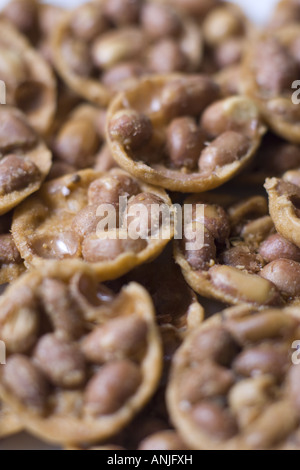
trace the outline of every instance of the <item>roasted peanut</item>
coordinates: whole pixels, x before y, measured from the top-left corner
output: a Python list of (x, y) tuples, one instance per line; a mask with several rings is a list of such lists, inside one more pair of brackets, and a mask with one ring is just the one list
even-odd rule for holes
[(141, 238), (134, 240), (130, 238), (123, 239), (119, 239), (99, 238), (96, 234), (92, 234), (86, 237), (82, 245), (82, 254), (85, 261), (92, 263), (115, 260), (119, 256), (127, 252), (135, 253), (139, 253), (147, 247), (147, 242)]
[(97, 8), (96, 4), (91, 3), (87, 3), (74, 13), (72, 20), (71, 25), (72, 30), (77, 38), (87, 42), (91, 41), (98, 35), (102, 34), (107, 28), (108, 24), (100, 8)]
[(221, 244), (225, 242), (229, 238), (230, 232), (230, 224), (228, 216), (225, 210), (221, 206), (210, 204), (204, 204), (200, 207), (203, 207), (203, 212), (201, 211), (197, 215), (197, 209), (198, 205), (194, 203), (192, 210), (192, 221), (202, 223), (213, 236), (215, 239), (216, 243)]
[(48, 388), (45, 380), (42, 374), (32, 362), (27, 357), (20, 355), (14, 355), (9, 358), (3, 372), (3, 382), (8, 389), (23, 405), (27, 406), (35, 412), (39, 414), (44, 412), (46, 405)]
[(279, 259), (270, 263), (264, 267), (260, 274), (264, 278), (268, 280), (274, 284), (283, 294), (293, 297), (300, 295), (300, 263), (292, 260), (284, 259)]
[(4, 7), (3, 12), (4, 16), (11, 22), (13, 23), (16, 28), (25, 34), (30, 34), (38, 26), (36, 25), (37, 19), (37, 5), (35, 1), (31, 0), (12, 0)]
[(10, 193), (14, 191), (18, 191), (24, 189), (31, 184), (35, 183), (40, 177), (40, 172), (38, 168), (31, 160), (11, 154), (7, 156), (0, 161), (0, 194), (3, 195)]
[(119, 26), (119, 25), (130, 24), (138, 20), (142, 3), (144, 3), (139, 0), (106, 0), (104, 7), (104, 13), (107, 18), (115, 24)]
[(287, 240), (279, 234), (274, 234), (262, 243), (259, 250), (260, 255), (269, 263), (276, 260), (283, 258), (292, 260), (300, 262), (300, 249), (292, 243)]
[(37, 142), (37, 138), (33, 130), (22, 120), (18, 118), (13, 114), (8, 111), (1, 109), (0, 118), (0, 151), (6, 153), (20, 147), (26, 149), (31, 147)]
[(266, 376), (256, 377), (239, 382), (229, 391), (229, 404), (239, 424), (242, 428), (247, 428), (254, 420), (258, 418), (272, 397), (272, 394), (275, 383), (271, 376), (267, 375)]
[(80, 387), (84, 383), (86, 376), (85, 362), (84, 357), (77, 346), (52, 334), (49, 334), (42, 337), (37, 344), (34, 354), (35, 361), (40, 369), (47, 378), (56, 386), (69, 389)]
[(206, 18), (203, 26), (204, 30), (204, 35), (205, 39), (209, 45), (214, 46), (218, 45), (228, 38), (234, 36), (241, 35), (243, 32), (243, 25), (241, 19), (233, 12), (226, 6), (220, 6), (219, 8), (215, 8)]
[(167, 84), (163, 90), (161, 98), (161, 106), (164, 110), (166, 114), (170, 119), (182, 116), (199, 116), (207, 106), (219, 97), (219, 88), (217, 84), (213, 82), (210, 78), (203, 75), (194, 76), (190, 76), (183, 79), (174, 80)]
[(214, 57), (218, 67), (222, 69), (231, 66), (235, 64), (239, 64), (242, 57), (245, 45), (242, 38), (238, 37), (232, 37), (219, 44), (216, 48), (214, 55)]
[(103, 73), (102, 77), (102, 81), (104, 85), (110, 88), (114, 91), (119, 91), (125, 87), (126, 89), (126, 83), (130, 84), (130, 81), (141, 77), (146, 74), (147, 70), (142, 64), (137, 61), (128, 61), (128, 62), (117, 64), (109, 69)]
[(269, 374), (273, 376), (278, 380), (281, 380), (287, 370), (290, 363), (290, 359), (288, 356), (288, 351), (283, 348), (270, 344), (264, 344), (244, 350), (235, 360), (233, 364), (233, 370), (239, 375), (247, 377), (253, 377), (259, 375)]
[(150, 37), (155, 39), (167, 36), (174, 36), (178, 35), (181, 31), (182, 26), (180, 18), (176, 11), (166, 5), (153, 3), (149, 2), (151, 3), (146, 3), (142, 9), (141, 16), (141, 20), (142, 26), (146, 32)]
[(21, 258), (18, 250), (15, 244), (11, 234), (3, 234), (5, 235), (0, 235), (0, 263), (2, 264), (19, 263), (21, 262)]
[(247, 273), (230, 266), (217, 265), (210, 268), (210, 275), (214, 286), (223, 293), (245, 302), (262, 305), (275, 305), (280, 304), (281, 299), (277, 290), (273, 283), (257, 275)]
[(115, 65), (119, 62), (126, 61), (133, 59), (143, 52), (146, 42), (144, 33), (139, 28), (130, 27), (117, 30), (113, 30), (102, 35), (94, 41), (91, 51), (92, 57), (95, 65), (101, 69), (107, 69)]
[(226, 395), (227, 393), (234, 383), (234, 376), (232, 372), (224, 368), (217, 365), (210, 361), (206, 361), (190, 369), (182, 376), (182, 380), (179, 389), (180, 402), (187, 402), (192, 405), (196, 404), (204, 399)]
[(102, 218), (97, 216), (98, 204), (92, 204), (94, 205), (89, 205), (84, 208), (77, 214), (73, 220), (72, 225), (72, 230), (79, 236), (81, 240), (92, 233), (96, 232), (97, 226)]
[(139, 445), (138, 450), (159, 450), (163, 451), (182, 450), (187, 450), (187, 447), (176, 432), (169, 430), (164, 431), (160, 431), (145, 438)]
[(256, 61), (255, 65), (256, 69), (256, 80), (258, 85), (272, 95), (279, 94), (286, 90), (290, 90), (291, 85), (298, 75), (298, 65), (296, 60), (289, 54), (288, 50), (284, 48), (276, 38), (269, 38), (258, 44), (256, 52)]
[(244, 136), (244, 138), (249, 137), (251, 141), (256, 131), (259, 119), (257, 109), (254, 103), (250, 100), (238, 96), (236, 97), (230, 97), (220, 101), (217, 101), (207, 107), (201, 117), (200, 123), (201, 127), (208, 136), (211, 141), (224, 133), (231, 131), (236, 132)]
[[(182, 243), (182, 247), (184, 251), (186, 259), (190, 265), (194, 270), (208, 270), (214, 263), (216, 259), (216, 247), (213, 235), (208, 231), (204, 225), (198, 222), (196, 223), (194, 222), (190, 225), (185, 227), (185, 231)], [(196, 242), (196, 232), (203, 233), (204, 238), (202, 244)], [(188, 249), (187, 244), (196, 244), (194, 249)], [(201, 247), (196, 246), (196, 245), (200, 245)]]
[(90, 361), (96, 363), (104, 363), (111, 360), (115, 360), (130, 357), (134, 357), (143, 350), (146, 343), (147, 329), (147, 325), (143, 320), (136, 316), (128, 316), (130, 317), (118, 318), (110, 321), (105, 325), (96, 329), (86, 337), (82, 345), (82, 350), (86, 358)]
[(56, 234), (57, 233), (42, 234), (39, 236), (33, 238), (30, 244), (32, 252), (41, 257), (45, 259), (56, 260), (60, 260), (74, 257), (79, 256), (80, 250), (80, 240), (78, 236), (74, 232), (70, 231), (67, 231)]
[(190, 358), (192, 362), (199, 362), (200, 364), (205, 360), (213, 360), (218, 364), (225, 367), (229, 366), (239, 351), (238, 345), (228, 331), (221, 327), (214, 327), (203, 331), (195, 336), (191, 343), (190, 354)]
[(23, 294), (23, 301), (24, 305), (17, 307), (19, 306), (11, 305), (11, 311), (7, 320), (3, 325), (1, 329), (1, 338), (5, 343), (8, 351), (12, 353), (27, 353), (35, 343), (37, 338), (39, 326), (39, 319), (36, 308), (36, 302), (33, 295), (26, 296), (26, 292), (19, 292), (19, 295)]
[(226, 326), (237, 342), (242, 345), (246, 343), (253, 343), (282, 336), (287, 336), (291, 334), (297, 325), (291, 316), (283, 315), (280, 310), (265, 310), (267, 311), (250, 316), (228, 320)]
[(166, 38), (159, 41), (154, 45), (150, 49), (148, 54), (147, 63), (147, 67), (151, 72), (159, 74), (165, 74), (174, 72), (179, 71), (184, 71), (188, 65), (187, 57), (178, 43), (174, 39)]
[(95, 416), (108, 415), (118, 411), (125, 403), (137, 390), (142, 380), (141, 374), (137, 366), (132, 362), (128, 360), (121, 360), (105, 364), (88, 384), (84, 396), (86, 411), (90, 414)]
[(80, 316), (79, 308), (71, 297), (68, 288), (64, 283), (57, 280), (56, 279), (46, 278), (43, 282), (40, 288), (40, 297), (42, 301), (43, 307), (50, 318), (53, 328), (58, 336), (62, 336), (70, 340), (79, 338), (83, 332), (83, 322)]
[(92, 73), (93, 69), (93, 64), (89, 49), (87, 44), (83, 41), (79, 39), (73, 38), (71, 39), (67, 39), (63, 42), (62, 47), (62, 52), (64, 59), (72, 71), (77, 74), (83, 77), (88, 77)]
[(119, 198), (122, 196), (126, 197), (130, 197), (139, 193), (140, 191), (138, 183), (129, 176), (125, 175), (110, 175), (96, 180), (89, 186), (88, 195), (89, 204), (93, 205), (108, 204), (112, 204), (116, 205), (119, 204)]
[(173, 120), (169, 126), (167, 132), (167, 149), (170, 160), (173, 166), (177, 168), (186, 167), (191, 170), (195, 168), (199, 159), (201, 152), (204, 148), (205, 139), (205, 135), (197, 125), (194, 119), (187, 117), (181, 117)]
[(216, 138), (228, 130), (228, 118), (224, 114), (224, 109), (222, 101), (217, 101), (212, 104), (205, 109), (201, 117), (201, 121), (200, 123), (201, 127), (204, 131), (209, 137), (211, 140)]
[(144, 114), (128, 109), (129, 110), (120, 111), (113, 117), (109, 124), (109, 133), (111, 138), (118, 141), (123, 144), (126, 148), (135, 150), (148, 143), (152, 136), (153, 128), (150, 119)]
[(233, 131), (229, 131), (222, 134), (211, 143), (201, 154), (199, 161), (199, 169), (203, 172), (212, 172), (219, 168), (237, 161), (246, 155), (249, 150), (250, 142), (247, 137), (239, 133)]
[(205, 401), (193, 407), (192, 413), (192, 417), (196, 424), (201, 427), (204, 432), (212, 436), (216, 439), (221, 440), (225, 440), (229, 439), (234, 436), (237, 432), (237, 427), (235, 422), (232, 416), (218, 404), (211, 401)]
[(242, 270), (246, 270), (251, 273), (259, 273), (262, 267), (263, 261), (261, 258), (254, 253), (250, 251), (250, 249), (246, 246), (240, 245), (242, 246), (237, 246), (223, 252), (221, 256), (221, 262), (226, 265), (235, 267)]
[(160, 212), (160, 208), (164, 202), (160, 197), (150, 193), (141, 193), (136, 196), (133, 196), (129, 201), (127, 211), (127, 222), (129, 231), (134, 230), (135, 233), (139, 234), (141, 238), (147, 238), (150, 231), (153, 233), (159, 228), (162, 222), (162, 213)]
[(61, 128), (59, 133), (55, 140), (54, 147), (56, 155), (58, 158), (79, 169), (85, 168), (93, 165), (95, 159), (95, 155), (100, 146), (100, 139), (95, 129), (90, 121), (83, 119), (71, 119)]

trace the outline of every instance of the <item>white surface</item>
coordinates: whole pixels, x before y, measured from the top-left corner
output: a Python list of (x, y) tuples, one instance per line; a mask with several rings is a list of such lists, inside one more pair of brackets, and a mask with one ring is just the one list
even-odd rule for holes
[[(244, 8), (250, 18), (258, 23), (263, 23), (267, 18), (271, 8), (278, 0), (231, 0)], [(79, 4), (84, 3), (84, 0), (45, 0), (44, 3), (51, 3), (57, 5), (61, 5), (67, 7), (74, 7)], [(7, 0), (0, 0), (0, 8), (8, 2)]]
[(278, 0), (230, 0), (241, 6), (247, 14), (249, 18), (259, 24), (263, 24), (267, 20), (272, 9), (277, 2), (278, 4)]
[[(278, 0), (231, 0), (235, 3), (241, 6), (245, 11), (251, 20), (255, 21), (259, 24), (263, 24), (267, 19), (273, 6), (277, 3)], [(0, 450), (48, 450), (55, 449), (46, 444), (38, 441), (32, 437), (24, 433), (5, 440), (0, 442)], [(47, 1), (43, 3), (50, 3), (67, 7), (74, 7), (85, 1), (83, 0), (65, 0), (63, 1), (57, 0)], [(0, 9), (7, 3), (7, 0), (0, 0)]]

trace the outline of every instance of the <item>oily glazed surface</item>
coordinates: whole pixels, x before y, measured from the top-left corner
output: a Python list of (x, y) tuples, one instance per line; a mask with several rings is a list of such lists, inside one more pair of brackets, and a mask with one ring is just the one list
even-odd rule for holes
[[(175, 259), (181, 267), (184, 277), (196, 292), (202, 295), (232, 304), (281, 305), (286, 302), (297, 303), (299, 298), (298, 283), (299, 254), (298, 247), (281, 233), (276, 233), (274, 223), (268, 213), (268, 206), (266, 198), (259, 196), (254, 196), (240, 202), (234, 201), (235, 196), (229, 197), (227, 205), (224, 197), (219, 197), (219, 201), (223, 200), (223, 204), (218, 204), (218, 196), (213, 204), (210, 195), (201, 197), (187, 199), (187, 203), (193, 203), (194, 211), (191, 221), (198, 230), (202, 229), (204, 234), (204, 242), (198, 250), (187, 250), (187, 239), (175, 242)], [(204, 209), (198, 217), (196, 210), (197, 204)]]
[[(100, 287), (89, 269), (74, 275), (72, 269), (54, 264), (43, 274), (33, 270), (18, 281), (20, 290), (24, 292), (23, 303), (13, 298), (13, 289), (8, 290), (1, 301), (1, 336), (6, 339), (8, 356), (7, 367), (1, 370), (1, 394), (17, 413), (25, 427), (44, 439), (54, 442), (91, 442), (106, 438), (117, 433), (134, 415), (152, 395), (160, 377), (161, 363), (161, 348), (154, 320), (154, 310), (148, 294), (142, 287), (133, 283), (124, 288), (118, 296)], [(10, 323), (16, 319), (23, 322), (26, 316), (28, 329), (19, 336), (10, 331)], [(37, 322), (39, 305), (35, 302), (38, 298), (42, 299), (46, 315)], [(94, 341), (104, 335), (103, 350), (101, 357), (99, 346), (95, 349)], [(132, 323), (127, 338), (122, 325)], [(124, 389), (120, 388), (125, 373), (127, 385)], [(64, 294), (54, 298), (51, 289)], [(118, 342), (117, 337), (123, 333), (123, 342)], [(77, 297), (76, 313), (72, 303)], [(106, 343), (105, 334), (110, 341), (110, 345)], [(111, 393), (104, 399), (108, 389)], [(112, 334), (118, 335), (114, 341)], [(18, 375), (21, 366), (23, 373)]]
[[(193, 449), (261, 450), (265, 449), (290, 450), (298, 447), (299, 427), (296, 386), (299, 368), (291, 362), (291, 345), (297, 336), (299, 328), (299, 310), (283, 310), (269, 309), (256, 312), (245, 307), (237, 307), (223, 312), (205, 323), (188, 337), (175, 356), (168, 391), (168, 407), (177, 429)], [(219, 341), (211, 341), (213, 337)]]
[(277, 134), (292, 143), (299, 144), (299, 106), (295, 106), (291, 98), (293, 87), (293, 83), (299, 78), (299, 59), (297, 55), (297, 45), (299, 40), (300, 30), (298, 24), (292, 24), (274, 32), (262, 34), (255, 39), (252, 44), (248, 46), (248, 51), (245, 55), (243, 63), (242, 80), (242, 89), (245, 94), (256, 101), (262, 113), (270, 128)]
[[(179, 71), (191, 72), (197, 70), (201, 62), (203, 45), (201, 32), (194, 20), (178, 11), (174, 7), (150, 1), (141, 2), (135, 1), (122, 4), (117, 2), (113, 4), (106, 0), (95, 2), (88, 2), (74, 11), (67, 13), (59, 24), (53, 39), (54, 61), (56, 69), (72, 89), (89, 100), (99, 105), (107, 105), (111, 97), (116, 91), (129, 87), (142, 76), (151, 73), (165, 73)], [(82, 16), (87, 18), (86, 24), (81, 20)], [(157, 17), (161, 18), (160, 22), (155, 21)], [(96, 79), (100, 76), (101, 82)]]
[(56, 81), (52, 70), (42, 56), (35, 51), (25, 37), (16, 30), (12, 24), (4, 19), (0, 19), (1, 28), (0, 43), (1, 52), (3, 61), (1, 65), (1, 76), (6, 85), (6, 92), (7, 104), (17, 107), (24, 112), (28, 119), (30, 124), (41, 134), (46, 134), (52, 123), (56, 109)]
[[(82, 253), (87, 263), (91, 265), (99, 277), (103, 276), (112, 279), (121, 275), (138, 265), (154, 257), (158, 256), (173, 235), (173, 229), (168, 227), (165, 235), (156, 239), (139, 239), (127, 248), (127, 238), (120, 251), (113, 251), (112, 256), (107, 259), (107, 248), (105, 244), (100, 258), (95, 256), (96, 248), (91, 250), (91, 255), (82, 251), (89, 236), (102, 247), (106, 239), (102, 240), (96, 235), (97, 219), (92, 218), (93, 226), (91, 232), (83, 232), (81, 242), (80, 238), (81, 232), (74, 225), (75, 217), (82, 211), (91, 207), (96, 212), (98, 206), (106, 201), (97, 199), (99, 194), (95, 192), (96, 202), (92, 205), (89, 199), (88, 190), (95, 181), (103, 181), (104, 187), (107, 181), (111, 181), (111, 176), (116, 175), (112, 181), (118, 181), (118, 173), (131, 183), (131, 179), (120, 170), (113, 170), (113, 174), (102, 174), (89, 169), (84, 171), (66, 176), (61, 179), (51, 181), (44, 186), (41, 192), (28, 201), (15, 212), (13, 227), (14, 238), (22, 256), (28, 265), (40, 265), (47, 260), (56, 259), (60, 260), (64, 259), (74, 265), (74, 269), (83, 264)], [(135, 194), (153, 194), (154, 202), (163, 203), (170, 205), (170, 201), (166, 193), (162, 190), (134, 182)], [(90, 226), (84, 225), (84, 231)], [(164, 235), (164, 227), (162, 229)]]
[[(225, 183), (239, 172), (252, 158), (261, 141), (265, 128), (261, 121), (255, 104), (246, 98), (236, 97), (220, 100), (219, 87), (212, 79), (206, 76), (160, 76), (143, 80), (129, 91), (121, 93), (114, 99), (108, 111), (107, 126), (107, 136), (112, 154), (120, 166), (141, 179), (173, 191), (188, 192), (201, 192), (215, 188)], [(135, 135), (130, 126), (139, 128), (139, 134)], [(177, 125), (182, 129), (178, 132)], [(186, 148), (183, 153), (181, 147)]]
[(35, 132), (27, 122), (26, 117), (17, 109), (9, 106), (5, 106), (0, 108), (1, 130), (1, 137), (0, 148), (2, 158), (0, 168), (1, 181), (0, 204), (0, 214), (2, 215), (7, 213), (30, 195), (38, 190), (49, 172), (51, 165), (51, 154), (41, 138)]

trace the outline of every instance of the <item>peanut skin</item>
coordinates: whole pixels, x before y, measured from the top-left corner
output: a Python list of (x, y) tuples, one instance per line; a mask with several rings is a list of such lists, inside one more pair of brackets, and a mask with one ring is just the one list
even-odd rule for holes
[(84, 395), (84, 399), (87, 412), (95, 416), (108, 415), (117, 412), (124, 404), (136, 391), (140, 384), (142, 379), (141, 374), (137, 366), (132, 362), (128, 360), (122, 360), (118, 361), (112, 362), (103, 367), (99, 371), (91, 380), (88, 384)]
[(5, 385), (8, 389), (23, 405), (27, 406), (35, 412), (40, 414), (45, 410), (48, 388), (47, 384), (43, 375), (31, 361), (27, 357), (20, 355), (13, 355), (8, 360), (3, 372), (3, 380)]

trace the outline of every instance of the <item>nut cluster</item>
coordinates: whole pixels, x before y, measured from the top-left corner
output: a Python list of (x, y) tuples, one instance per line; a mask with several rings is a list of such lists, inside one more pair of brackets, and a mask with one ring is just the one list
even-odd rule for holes
[(270, 309), (258, 311), (245, 307), (237, 307), (228, 310), (208, 321), (187, 338), (175, 356), (167, 395), (169, 408), (173, 420), (191, 448), (197, 449), (258, 450), (268, 449), (279, 450), (296, 449), (299, 445), (298, 438), (300, 422), (298, 408), (299, 399), (297, 393), (299, 370), (298, 366), (291, 363), (291, 345), (299, 333), (299, 318), (297, 310), (289, 309), (284, 310)]
[[(117, 169), (107, 173), (101, 173), (88, 169), (46, 183), (39, 192), (19, 206), (14, 215), (12, 230), (16, 244), (27, 266), (38, 266), (53, 260), (64, 260), (76, 268), (83, 263), (92, 265), (99, 276), (103, 272), (107, 278), (117, 277), (129, 271), (134, 267), (154, 257), (159, 255), (172, 236), (173, 227), (166, 227), (167, 236), (164, 237), (164, 221), (158, 217), (159, 231), (162, 236), (155, 239), (149, 237), (155, 221), (151, 208), (154, 204), (158, 207), (165, 205), (169, 207), (171, 203), (169, 198), (163, 190), (142, 183), (121, 170)], [(131, 223), (141, 227), (140, 237), (121, 236), (124, 229), (119, 225), (121, 213), (120, 201), (122, 197), (128, 201), (123, 216), (129, 227)], [(104, 206), (114, 210), (113, 227), (105, 225), (100, 232), (99, 225), (106, 215), (98, 210)]]
[(260, 450), (300, 450), (300, 376), (299, 361), (300, 323), (300, 108), (293, 99), (300, 96), (294, 85), (300, 80), (300, 0), (280, 0), (263, 27), (254, 26), (238, 6), (222, 0), (89, 0), (70, 10), (35, 0), (8, 0), (0, 13), (0, 448), (7, 446), (4, 439), (21, 431), (69, 450)]
[(268, 213), (268, 207), (266, 199), (260, 196), (255, 196), (230, 206), (204, 203), (204, 213), (201, 218), (197, 217), (196, 209), (200, 199), (193, 201), (193, 214), (192, 221), (198, 231), (202, 228), (204, 235), (204, 243), (198, 250), (186, 250), (187, 238), (177, 243), (175, 252), (177, 261), (183, 269), (184, 276), (193, 289), (200, 294), (221, 300), (225, 303), (245, 303), (259, 305), (280, 305), (284, 302), (295, 302), (300, 294), (300, 252), (298, 246), (290, 241), (290, 237), (286, 238), (275, 230), (276, 219), (272, 220)]
[(160, 374), (161, 350), (154, 320), (152, 304), (146, 291), (135, 283), (128, 285), (117, 295), (101, 286), (89, 272), (78, 272), (72, 277), (72, 271), (57, 272), (57, 266), (46, 273), (34, 272), (26, 274), (19, 282), (19, 292), (24, 292), (23, 300), (14, 298), (14, 290), (10, 289), (2, 299), (0, 335), (5, 340), (9, 356), (6, 366), (1, 372), (1, 393), (13, 404), (18, 404), (21, 414), (30, 427), (44, 437), (59, 442), (81, 442), (86, 439), (93, 441), (113, 435), (136, 414), (154, 390)]
[[(95, 1), (85, 3), (63, 19), (58, 28), (54, 37), (54, 62), (59, 72), (70, 86), (83, 96), (101, 105), (107, 104), (111, 94), (130, 86), (142, 76), (154, 73), (190, 72), (198, 70), (201, 62), (203, 47), (202, 35), (196, 21), (173, 6), (159, 2), (144, 0), (104, 0), (100, 2)], [(85, 84), (90, 86), (85, 88)]]
[[(120, 166), (141, 179), (173, 191), (188, 192), (202, 192), (220, 186), (237, 174), (252, 158), (260, 144), (265, 129), (255, 104), (247, 98), (239, 97), (220, 98), (218, 85), (208, 76), (197, 76), (152, 77), (143, 80), (135, 87), (117, 96), (109, 108), (107, 120), (108, 139), (111, 151)], [(149, 98), (144, 102), (139, 99), (147, 93)]]

